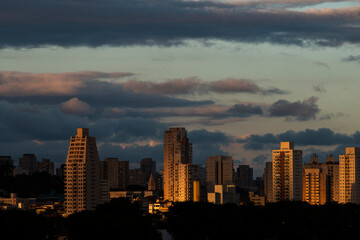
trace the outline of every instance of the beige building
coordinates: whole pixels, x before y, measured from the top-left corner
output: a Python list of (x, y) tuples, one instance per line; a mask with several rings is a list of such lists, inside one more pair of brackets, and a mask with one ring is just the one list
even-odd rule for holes
[(65, 167), (65, 203), (66, 215), (67, 215), (84, 210), (94, 210), (97, 204), (99, 204), (101, 200), (100, 184), (101, 180), (100, 173), (100, 162), (97, 149), (95, 137), (89, 137), (89, 129), (85, 128), (78, 128), (76, 136), (70, 138), (70, 144)]
[(360, 188), (359, 184), (360, 178), (360, 148), (351, 147), (347, 147), (345, 154), (340, 154), (339, 157), (339, 203), (353, 203), (360, 204), (360, 194), (359, 192)]
[(312, 205), (322, 205), (326, 203), (327, 195), (326, 186), (327, 188), (326, 179), (327, 175), (323, 172), (321, 170), (318, 166), (310, 167), (312, 166), (304, 166), (303, 173), (303, 201), (307, 202)]
[(208, 202), (216, 204), (236, 203), (237, 205), (239, 202), (239, 198), (236, 193), (236, 186), (234, 185), (215, 185), (214, 188), (214, 192), (208, 192), (207, 196), (208, 200)]
[(281, 142), (279, 150), (273, 150), (272, 153), (273, 180), (273, 201), (275, 202), (284, 200), (297, 201), (302, 201), (302, 151), (294, 149), (294, 142)]
[(216, 156), (209, 156), (206, 161), (206, 175), (207, 191), (210, 192), (214, 192), (214, 186), (217, 185), (230, 185), (234, 184), (233, 173), (233, 160), (231, 156), (226, 156), (218, 155)]
[(255, 192), (250, 191), (249, 194), (249, 198), (252, 203), (256, 206), (265, 206), (265, 196), (261, 196), (257, 194), (253, 193)]
[(192, 145), (187, 137), (187, 133), (185, 128), (171, 128), (164, 133), (164, 177), (163, 175), (164, 183), (164, 198), (165, 200), (177, 202), (178, 201), (191, 201), (193, 198), (193, 181), (196, 180), (196, 176), (193, 175), (196, 174), (196, 165), (192, 165)]

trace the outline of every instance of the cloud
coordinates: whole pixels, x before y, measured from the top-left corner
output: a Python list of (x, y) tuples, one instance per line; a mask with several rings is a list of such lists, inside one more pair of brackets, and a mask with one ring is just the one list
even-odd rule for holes
[(64, 73), (30, 73), (18, 72), (0, 71), (0, 99), (13, 102), (25, 102), (42, 105), (47, 104), (59, 104), (75, 97), (95, 108), (114, 107), (160, 107), (169, 106), (173, 107), (201, 105), (214, 103), (208, 100), (200, 101), (195, 101), (152, 94), (151, 96), (124, 90), (122, 84), (118, 80), (125, 77), (133, 76), (133, 73), (114, 72), (108, 73), (102, 72), (88, 71)]
[(325, 68), (329, 70), (332, 68), (327, 64), (319, 61), (315, 61), (314, 64), (321, 67)]
[(142, 93), (154, 95), (154, 94), (171, 95), (188, 94), (192, 94), (195, 92), (201, 91), (202, 85), (200, 82), (200, 79), (193, 77), (194, 78), (179, 79), (169, 80), (171, 81), (157, 83), (146, 81), (130, 80), (122, 84), (124, 90), (131, 91), (135, 93)]
[(279, 143), (285, 141), (290, 141), (294, 142), (298, 146), (321, 146), (346, 145), (358, 145), (360, 138), (360, 132), (358, 131), (352, 134), (335, 133), (331, 129), (327, 128), (320, 128), (316, 130), (310, 129), (306, 129), (302, 131), (295, 132), (297, 131), (290, 130), (276, 135), (271, 133), (260, 135), (253, 134), (243, 139), (239, 139), (238, 142), (244, 143), (244, 148), (250, 150), (256, 150), (269, 149), (278, 147)]
[(13, 97), (40, 96), (51, 96), (68, 95), (77, 93), (82, 89), (86, 87), (87, 83), (94, 81), (98, 81), (102, 79), (117, 79), (135, 75), (132, 73), (116, 72), (110, 73), (90, 71), (86, 71), (65, 73), (33, 73), (10, 71), (0, 71), (0, 96)]
[(242, 117), (253, 115), (262, 115), (264, 114), (263, 110), (260, 106), (256, 105), (248, 104), (236, 104), (227, 110), (227, 111), (233, 115), (231, 116), (244, 116)]
[(195, 130), (188, 132), (188, 136), (189, 140), (193, 145), (193, 163), (204, 165), (208, 156), (225, 155), (229, 155), (229, 153), (222, 150), (222, 147), (230, 144), (235, 141), (235, 138), (232, 136), (219, 131), (212, 132), (204, 129)]
[(270, 116), (281, 117), (294, 117), (298, 120), (305, 120), (314, 119), (316, 114), (320, 111), (317, 105), (317, 102), (318, 98), (316, 97), (311, 97), (302, 101), (290, 102), (286, 100), (281, 99), (276, 102), (270, 106), (268, 110)]
[(94, 110), (93, 109), (90, 105), (83, 101), (82, 101), (75, 97), (61, 104), (60, 107), (61, 111), (65, 113), (70, 114), (87, 115), (93, 113)]
[(360, 63), (360, 55), (357, 55), (353, 56), (355, 55), (350, 55), (350, 56), (343, 58), (342, 61), (347, 62), (356, 62)]
[(233, 3), (229, 2), (201, 1), (159, 0), (152, 1), (142, 0), (105, 0), (100, 2), (96, 0), (45, 1), (31, 0), (3, 0), (0, 12), (0, 48), (12, 47), (17, 48), (25, 47), (29, 48), (53, 45), (66, 47), (89, 46), (87, 47), (148, 45), (169, 46), (186, 44), (186, 40), (193, 39), (203, 42), (208, 39), (255, 43), (293, 44), (303, 46), (319, 45), (324, 46), (337, 46), (347, 43), (357, 44), (360, 40), (360, 35), (358, 28), (360, 6), (346, 8), (296, 11), (289, 8), (293, 7), (314, 5), (325, 1), (246, 1)]
[(314, 91), (321, 92), (326, 92), (326, 90), (323, 84), (317, 84), (319, 85), (314, 85), (313, 88)]
[(262, 88), (255, 83), (254, 81), (246, 79), (241, 79), (229, 78), (221, 80), (209, 82), (204, 82), (199, 79), (200, 78), (192, 77), (190, 78), (169, 80), (164, 82), (157, 82), (141, 81), (132, 79), (126, 82), (122, 83), (123, 89), (127, 91), (131, 91), (135, 93), (151, 94), (172, 95), (199, 94), (203, 94), (211, 92), (222, 94), (235, 93), (265, 94), (288, 94), (290, 91), (279, 89), (275, 87), (267, 88)]

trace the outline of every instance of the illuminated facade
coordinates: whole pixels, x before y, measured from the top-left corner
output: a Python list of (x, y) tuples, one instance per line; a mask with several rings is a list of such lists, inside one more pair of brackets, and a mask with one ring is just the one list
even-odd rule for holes
[(280, 150), (272, 150), (273, 184), (273, 201), (276, 202), (284, 200), (290, 200), (302, 201), (302, 150), (294, 150), (294, 142), (281, 142), (280, 146)]
[(70, 138), (70, 144), (65, 167), (65, 203), (66, 215), (85, 210), (94, 210), (97, 204), (99, 204), (101, 199), (100, 184), (100, 162), (97, 149), (95, 137), (90, 137), (88, 128), (78, 128), (76, 136)]
[(189, 201), (193, 199), (193, 181), (197, 178), (194, 176), (195, 172), (196, 165), (192, 165), (192, 145), (187, 137), (187, 133), (185, 128), (170, 128), (169, 130), (164, 132), (164, 199), (171, 201)]
[(339, 155), (339, 203), (353, 203), (360, 204), (360, 194), (359, 192), (360, 188), (359, 184), (360, 178), (360, 148), (351, 147), (347, 147), (345, 154)]

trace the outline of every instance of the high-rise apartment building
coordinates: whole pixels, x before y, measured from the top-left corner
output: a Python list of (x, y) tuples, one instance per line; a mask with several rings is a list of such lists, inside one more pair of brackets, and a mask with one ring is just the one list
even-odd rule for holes
[(52, 162), (48, 159), (46, 159), (44, 158), (39, 164), (39, 172), (45, 172), (51, 174), (49, 175), (54, 175), (54, 162)]
[(312, 163), (304, 165), (303, 172), (303, 201), (307, 202), (312, 205), (322, 205), (326, 203), (329, 195), (329, 193), (327, 190), (328, 183), (327, 180), (327, 176), (325, 172), (323, 172), (319, 165), (320, 164), (310, 164)]
[(100, 182), (101, 184), (100, 169), (100, 162), (97, 149), (95, 137), (89, 136), (89, 129), (85, 128), (78, 128), (76, 136), (70, 138), (70, 144), (65, 167), (65, 207), (67, 215), (84, 210), (95, 210), (96, 205), (100, 203), (101, 199)]
[(119, 167), (119, 189), (124, 190), (126, 189), (129, 184), (129, 161), (119, 161), (118, 165)]
[(326, 158), (326, 162), (320, 163), (320, 167), (323, 173), (325, 173), (327, 177), (327, 187), (326, 185), (327, 191), (326, 189), (327, 195), (327, 201), (339, 202), (339, 162), (335, 162), (334, 159), (333, 155), (328, 155)]
[(146, 184), (148, 182), (151, 175), (155, 176), (156, 174), (156, 162), (151, 159), (153, 158), (145, 158), (141, 160), (140, 164), (140, 168), (142, 173), (143, 181)]
[(164, 175), (163, 179), (164, 189), (164, 199), (171, 201), (187, 201), (192, 200), (193, 196), (192, 192), (193, 182), (194, 176), (192, 176), (193, 172), (192, 159), (192, 145), (187, 137), (187, 133), (185, 128), (170, 128), (169, 130), (164, 132)]
[(103, 179), (107, 180), (109, 189), (118, 189), (119, 187), (119, 163), (117, 158), (106, 158), (102, 163), (102, 179)]
[(253, 184), (253, 168), (252, 168), (248, 165), (240, 165), (237, 167), (236, 176), (236, 184), (239, 186), (246, 186), (246, 187), (254, 185)]
[(23, 154), (23, 157), (19, 158), (19, 165), (20, 171), (22, 174), (31, 175), (36, 172), (38, 171), (38, 162), (35, 155), (33, 154)]
[(207, 191), (210, 192), (214, 192), (214, 186), (217, 185), (232, 185), (234, 184), (233, 173), (233, 160), (231, 156), (226, 156), (218, 155), (216, 156), (209, 156), (206, 161), (206, 179)]
[(266, 202), (273, 202), (273, 173), (272, 162), (266, 162), (265, 168), (264, 171), (264, 192), (266, 200)]
[(11, 176), (13, 175), (13, 171), (14, 167), (12, 158), (10, 157), (12, 156), (0, 156), (0, 177), (3, 176)]
[(347, 147), (345, 154), (340, 154), (339, 157), (339, 203), (353, 203), (360, 204), (360, 162), (360, 148), (354, 147)]
[(280, 142), (280, 150), (273, 150), (272, 153), (273, 177), (273, 201), (277, 202), (283, 200), (291, 200), (302, 201), (302, 151), (294, 149), (294, 142)]

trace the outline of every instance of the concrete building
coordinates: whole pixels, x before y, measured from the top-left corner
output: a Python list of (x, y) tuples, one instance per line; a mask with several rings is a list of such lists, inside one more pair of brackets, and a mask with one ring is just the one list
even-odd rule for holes
[(360, 204), (360, 162), (360, 148), (354, 147), (347, 147), (345, 153), (339, 155), (339, 203), (353, 203)]
[(334, 159), (333, 155), (328, 155), (326, 158), (326, 162), (322, 163), (320, 163), (320, 167), (323, 173), (326, 174), (327, 182), (327, 187), (326, 185), (327, 191), (327, 201), (339, 202), (339, 162), (335, 162)]
[(145, 186), (148, 182), (151, 175), (155, 176), (156, 174), (156, 162), (151, 159), (153, 158), (145, 158), (141, 160), (140, 164), (140, 168), (142, 173), (143, 181), (145, 184)]
[(232, 185), (234, 184), (233, 173), (233, 161), (231, 156), (226, 156), (218, 155), (216, 156), (209, 156), (206, 161), (206, 181), (207, 191), (210, 192), (214, 192), (214, 186), (217, 185)]
[(148, 191), (156, 191), (156, 183), (154, 178), (152, 174), (151, 174), (147, 185), (148, 187), (147, 186)]
[(29, 208), (31, 200), (35, 200), (34, 199), (24, 198), (19, 198), (16, 193), (11, 193), (10, 196), (10, 198), (0, 198), (0, 207), (4, 209), (7, 209), (6, 206), (13, 206), (18, 209), (21, 209), (26, 210)]
[(119, 170), (119, 189), (125, 190), (129, 184), (129, 161), (120, 161), (118, 162)]
[(325, 173), (321, 170), (319, 166), (314, 166), (304, 165), (303, 174), (303, 201), (307, 202), (312, 205), (322, 205), (326, 203), (328, 194), (327, 193), (327, 177)]
[(49, 159), (45, 159), (45, 158), (39, 163), (39, 167), (38, 171), (41, 172), (45, 172), (51, 175), (54, 175), (54, 162), (51, 162)]
[(273, 201), (289, 200), (302, 201), (302, 151), (294, 149), (294, 142), (281, 142), (279, 150), (273, 150), (272, 153), (273, 177)]
[(13, 175), (13, 171), (14, 167), (12, 158), (10, 157), (12, 156), (0, 156), (0, 176), (11, 176)]
[(252, 186), (253, 184), (253, 168), (252, 168), (248, 165), (239, 165), (236, 170), (236, 182), (237, 186), (241, 187), (245, 187)]
[(119, 178), (120, 180), (119, 173), (119, 163), (117, 158), (107, 158), (100, 164), (102, 165), (101, 170), (102, 179), (107, 180), (109, 189), (119, 189)]
[(19, 166), (21, 173), (27, 175), (31, 175), (38, 171), (38, 162), (35, 155), (33, 154), (23, 154), (23, 157), (19, 158)]
[(264, 191), (266, 202), (273, 202), (273, 175), (272, 162), (266, 162), (266, 163), (264, 171)]
[(89, 129), (85, 128), (78, 128), (76, 136), (70, 138), (70, 144), (65, 167), (65, 203), (66, 215), (85, 210), (94, 210), (97, 204), (99, 204), (101, 200), (101, 192), (100, 185), (101, 181), (100, 170), (100, 162), (97, 149), (95, 137), (89, 136)]
[(261, 196), (257, 194), (253, 193), (255, 192), (250, 191), (249, 194), (249, 198), (252, 203), (256, 206), (265, 206), (265, 196)]
[(321, 205), (327, 203), (325, 202), (333, 201), (337, 202), (339, 194), (338, 181), (338, 163), (333, 161), (335, 160), (332, 155), (327, 156), (326, 161), (321, 163), (320, 164), (318, 155), (313, 154), (310, 159), (310, 163), (304, 164), (303, 169), (303, 200), (313, 205)]
[(208, 192), (208, 202), (216, 204), (236, 203), (237, 205), (239, 202), (239, 196), (237, 196), (236, 191), (236, 186), (234, 185), (215, 185), (214, 188), (214, 192)]
[(187, 137), (187, 133), (185, 128), (170, 128), (169, 130), (164, 132), (164, 176), (163, 180), (164, 184), (164, 199), (170, 201), (188, 201), (192, 200), (193, 196), (192, 192), (193, 178), (191, 175), (193, 173), (192, 164), (192, 145)]

